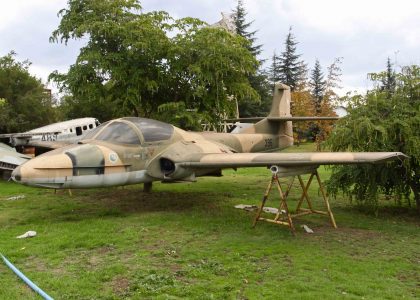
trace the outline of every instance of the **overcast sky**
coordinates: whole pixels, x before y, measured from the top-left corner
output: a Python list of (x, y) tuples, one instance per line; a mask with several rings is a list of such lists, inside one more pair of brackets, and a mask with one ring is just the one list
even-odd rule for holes
[[(335, 57), (343, 57), (343, 90), (366, 90), (370, 85), (366, 78), (366, 73), (384, 70), (388, 56), (398, 66), (410, 64), (420, 64), (420, 0), (414, 0), (293, 0), (244, 0), (248, 20), (253, 22), (251, 29), (258, 30), (256, 35), (259, 44), (263, 44), (262, 58), (270, 59), (274, 51), (278, 53), (284, 50), (284, 41), (290, 25), (299, 44), (296, 48), (311, 68), (317, 57), (320, 61), (325, 73), (327, 66), (332, 63)], [(70, 42), (68, 46), (49, 43), (49, 36), (59, 23), (57, 12), (66, 6), (66, 0), (0, 0), (0, 56), (5, 55), (12, 50), (16, 51), (18, 60), (29, 59), (32, 63), (30, 72), (46, 82), (49, 73), (55, 70), (65, 72), (75, 60), (82, 42)], [(220, 12), (231, 12), (236, 7), (236, 0), (202, 0), (198, 1), (176, 0), (145, 0), (141, 2), (144, 11), (165, 10), (173, 17), (178, 18), (189, 16), (198, 18), (211, 24), (221, 20)]]

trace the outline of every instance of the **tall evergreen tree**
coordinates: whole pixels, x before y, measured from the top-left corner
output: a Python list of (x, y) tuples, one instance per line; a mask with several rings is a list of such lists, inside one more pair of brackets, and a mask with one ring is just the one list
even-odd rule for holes
[[(271, 88), (267, 78), (267, 76), (263, 70), (257, 69), (256, 73), (248, 75), (248, 79), (251, 86), (259, 95), (260, 99), (245, 99), (239, 105), (239, 112), (241, 117), (246, 117), (262, 115), (269, 111), (271, 100), (270, 92)], [(249, 31), (249, 27), (252, 25), (253, 21), (247, 23), (246, 17), (247, 13), (242, 0), (238, 0), (236, 8), (233, 12), (236, 29), (237, 34), (245, 38), (248, 42), (247, 48), (257, 60), (257, 56), (262, 52), (262, 44), (257, 45), (255, 35), (257, 31)], [(258, 67), (262, 66), (263, 60), (258, 60)]]
[(234, 20), (236, 28), (236, 33), (241, 36), (245, 38), (249, 41), (248, 49), (255, 57), (261, 53), (262, 44), (258, 45), (255, 45), (256, 39), (255, 35), (257, 31), (248, 31), (248, 29), (254, 21), (248, 22), (246, 21), (246, 17), (247, 13), (245, 9), (244, 4), (242, 0), (238, 0), (237, 5), (234, 11)]
[[(315, 107), (317, 115), (322, 116), (335, 117), (337, 116), (333, 108), (334, 104), (338, 104), (339, 98), (334, 89), (340, 88), (339, 83), (341, 81), (341, 77), (342, 73), (341, 68), (342, 58), (340, 57), (334, 59), (333, 63), (327, 67), (327, 73), (325, 82), (323, 89), (323, 93), (320, 105)], [(319, 121), (312, 129), (312, 133), (315, 137), (315, 141), (317, 142), (317, 149), (321, 151), (321, 143), (325, 141), (331, 133), (334, 127), (335, 121)], [(312, 98), (314, 97), (312, 94)]]
[(311, 87), (311, 92), (314, 102), (315, 108), (317, 113), (321, 113), (321, 106), (322, 102), (325, 92), (326, 82), (324, 79), (324, 75), (322, 71), (321, 66), (318, 59), (317, 58), (314, 67), (314, 69), (312, 70), (309, 83)]
[(391, 62), (389, 57), (388, 56), (387, 63), (386, 76), (383, 77), (381, 81), (382, 84), (380, 89), (383, 91), (388, 92), (386, 93), (391, 94), (395, 91), (396, 85), (396, 76)]
[(290, 27), (289, 32), (286, 38), (285, 45), (285, 49), (278, 58), (279, 61), (278, 66), (279, 79), (290, 87), (292, 91), (296, 90), (302, 82), (306, 75), (306, 64), (300, 59), (301, 55), (296, 53), (296, 46), (298, 43), (295, 39), (295, 37), (292, 32), (292, 27)]
[(277, 55), (275, 51), (274, 52), (272, 58), (271, 66), (269, 67), (268, 71), (269, 75), (269, 79), (273, 86), (274, 86), (274, 83), (280, 80), (279, 65), (279, 60)]

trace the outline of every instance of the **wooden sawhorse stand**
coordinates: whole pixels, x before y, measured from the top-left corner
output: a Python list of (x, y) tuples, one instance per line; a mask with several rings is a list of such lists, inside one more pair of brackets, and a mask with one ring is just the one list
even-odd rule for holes
[[(337, 226), (332, 212), (330, 206), (329, 201), (319, 175), (316, 167), (310, 171), (310, 177), (306, 185), (305, 185), (301, 175), (308, 174), (308, 171), (293, 175), (291, 182), (289, 183), (285, 192), (284, 193), (279, 180), (279, 166), (271, 166), (270, 169), (272, 173), (271, 181), (268, 185), (261, 204), (258, 210), (252, 226), (255, 227), (258, 221), (264, 221), (286, 226), (288, 226), (293, 234), (295, 234), (295, 228), (293, 224), (293, 218), (311, 214), (319, 214), (329, 216), (331, 224), (335, 229)], [(280, 198), (280, 203), (278, 211), (273, 219), (265, 218), (261, 217), (262, 212), (270, 192), (274, 183), (277, 187)], [(308, 195), (308, 190), (315, 176), (317, 180), (326, 206), (327, 211), (315, 210)], [(290, 213), (287, 203), (287, 198), (292, 187), (294, 180), (297, 176), (300, 186), (302, 190), (302, 194), (298, 203), (295, 214)], [(301, 208), (305, 199), (309, 208)], [(290, 175), (286, 175), (285, 177), (290, 177)]]

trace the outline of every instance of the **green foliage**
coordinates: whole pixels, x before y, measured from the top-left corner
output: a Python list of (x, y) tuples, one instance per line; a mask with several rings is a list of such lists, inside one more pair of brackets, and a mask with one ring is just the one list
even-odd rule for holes
[[(240, 117), (265, 116), (269, 111), (271, 104), (271, 92), (272, 88), (267, 79), (267, 75), (263, 70), (259, 69), (258, 72), (254, 73), (248, 75), (248, 79), (252, 88), (256, 90), (257, 94), (257, 97), (250, 97), (245, 99), (239, 103), (239, 113)], [(234, 11), (234, 18), (236, 29), (236, 33), (246, 39), (249, 43), (245, 46), (253, 55), (257, 60), (257, 56), (261, 53), (262, 45), (256, 45), (256, 38), (255, 36), (257, 31), (249, 31), (248, 29), (254, 21), (248, 22), (246, 20), (247, 13), (242, 0), (238, 0), (237, 5)], [(261, 67), (263, 60), (259, 60), (257, 67)]]
[[(165, 12), (141, 13), (139, 1), (102, 1), (70, 0), (68, 8), (60, 11), (62, 18), (59, 28), (52, 33), (51, 41), (68, 43), (69, 39), (87, 39), (87, 43), (67, 74), (52, 73), (49, 78), (58, 83), (61, 90), (71, 95), (70, 113), (74, 115), (80, 113), (79, 107), (102, 120), (125, 115), (156, 117), (160, 105), (171, 102), (184, 102), (186, 109), (195, 109), (200, 113), (207, 113), (210, 122), (218, 122), (225, 113), (230, 114), (236, 109), (232, 97), (240, 100), (249, 97), (259, 97), (249, 84), (247, 76), (255, 72), (257, 63), (255, 59), (246, 47), (247, 41), (239, 36), (235, 36), (220, 28), (209, 28), (200, 20), (191, 18), (173, 19)], [(95, 111), (99, 106), (106, 107), (101, 111)]]
[(239, 103), (239, 111), (240, 117), (245, 117), (266, 116), (270, 110), (272, 101), (272, 84), (268, 81), (267, 76), (265, 72), (260, 69), (256, 74), (249, 77), (249, 81), (251, 86), (255, 89), (258, 95), (258, 98), (254, 98), (246, 99)]
[(248, 22), (246, 21), (246, 17), (247, 13), (245, 9), (244, 4), (242, 0), (238, 0), (237, 5), (234, 11), (234, 20), (236, 28), (236, 33), (241, 36), (248, 40), (247, 48), (255, 57), (261, 53), (262, 45), (255, 45), (256, 40), (255, 35), (257, 31), (248, 31), (248, 29), (254, 21)]
[(387, 63), (386, 76), (383, 76), (385, 77), (381, 79), (382, 85), (381, 89), (389, 93), (390, 94), (394, 92), (396, 85), (396, 79), (394, 70), (393, 70), (391, 62), (389, 57), (388, 56)]
[(51, 97), (45, 91), (44, 86), (41, 81), (30, 74), (28, 70), (30, 63), (28, 60), (22, 62), (16, 61), (14, 57), (16, 53), (12, 52), (0, 58), (0, 132), (4, 133), (11, 132), (21, 132), (54, 122), (56, 118)]
[(174, 92), (175, 100), (183, 100), (188, 108), (195, 108), (200, 113), (206, 113), (210, 123), (218, 123), (227, 114), (232, 114), (236, 108), (234, 99), (241, 101), (251, 98), (258, 98), (256, 91), (250, 86), (247, 75), (255, 71), (256, 60), (246, 48), (246, 40), (237, 35), (233, 35), (223, 29), (217, 28), (203, 27), (203, 28), (188, 30), (183, 34), (179, 34), (173, 39), (176, 46), (175, 53), (171, 54), (172, 60), (168, 61), (173, 67), (175, 78), (173, 86), (178, 87)]
[(300, 59), (301, 54), (297, 54), (297, 42), (292, 32), (292, 28), (290, 26), (289, 32), (286, 38), (285, 43), (285, 50), (276, 58), (277, 64), (272, 66), (273, 69), (278, 68), (273, 71), (274, 76), (273, 77), (274, 81), (279, 81), (291, 87), (291, 91), (297, 90), (305, 79), (307, 70), (306, 64), (302, 61)]
[(375, 87), (380, 90), (386, 92), (388, 97), (390, 97), (395, 91), (397, 82), (396, 81), (396, 75), (389, 57), (388, 56), (386, 70), (378, 73), (369, 73), (368, 76), (375, 84)]
[(349, 115), (338, 122), (336, 128), (327, 143), (333, 151), (401, 151), (410, 157), (403, 162), (395, 162), (377, 165), (339, 166), (333, 168), (333, 173), (329, 181), (330, 191), (335, 195), (340, 191), (354, 197), (360, 204), (366, 204), (375, 210), (378, 204), (379, 193), (394, 197), (399, 204), (402, 196), (409, 202), (409, 196), (413, 194), (420, 212), (420, 68), (415, 65), (403, 68), (402, 72), (396, 75), (397, 82), (395, 91), (392, 95), (380, 88), (368, 92), (366, 96), (356, 95), (350, 98)]
[(81, 98), (84, 100), (80, 100), (71, 95), (64, 95), (60, 100), (60, 104), (59, 109), (63, 116), (68, 119), (73, 119), (83, 117), (93, 116), (102, 120), (108, 120), (113, 118), (117, 113), (119, 108), (118, 103), (109, 101), (105, 101), (98, 97), (93, 97)]
[(271, 83), (273, 88), (276, 81), (277, 81), (281, 78), (280, 77), (279, 71), (280, 73), (279, 66), (279, 58), (276, 54), (276, 52), (274, 52), (272, 58), (271, 64), (268, 68), (268, 79)]
[(311, 92), (313, 99), (315, 103), (316, 113), (320, 113), (321, 109), (321, 105), (325, 92), (326, 82), (324, 79), (324, 75), (322, 72), (321, 66), (318, 59), (317, 58), (314, 67), (314, 69), (312, 70), (309, 83), (311, 87)]
[(396, 75), (389, 57), (388, 56), (386, 70), (378, 73), (370, 73), (368, 74), (368, 78), (372, 80), (374, 83), (376, 88), (382, 91), (385, 91), (388, 95), (392, 94), (395, 90), (396, 86)]
[(192, 109), (187, 109), (184, 102), (170, 102), (162, 104), (158, 108), (158, 113), (157, 119), (166, 122), (170, 123), (176, 126), (187, 130), (198, 131), (202, 130), (201, 124), (210, 122), (206, 119), (206, 115), (204, 114), (197, 113), (197, 111)]

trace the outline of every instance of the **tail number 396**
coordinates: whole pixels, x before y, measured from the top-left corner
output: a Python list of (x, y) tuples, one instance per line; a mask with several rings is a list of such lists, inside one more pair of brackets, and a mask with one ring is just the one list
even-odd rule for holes
[(267, 139), (265, 139), (265, 148), (272, 148), (273, 146), (273, 142), (271, 138)]

